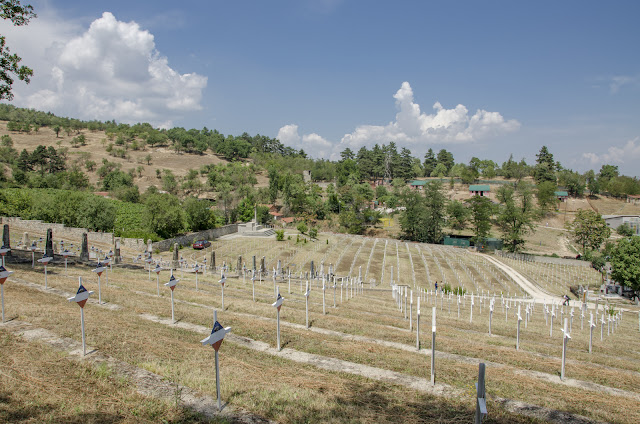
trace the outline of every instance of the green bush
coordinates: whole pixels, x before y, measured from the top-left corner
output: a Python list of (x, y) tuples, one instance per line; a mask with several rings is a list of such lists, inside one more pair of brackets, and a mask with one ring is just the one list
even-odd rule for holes
[(461, 287), (457, 287), (453, 289), (453, 294), (456, 295), (464, 295), (466, 293), (466, 289), (464, 289)]
[(304, 234), (307, 232), (308, 228), (306, 224), (307, 223), (301, 222), (296, 227), (299, 232), (303, 234)]
[(448, 283), (442, 285), (442, 292), (446, 294), (448, 294), (452, 292), (452, 289), (450, 284)]
[(277, 230), (275, 231), (276, 235), (276, 240), (279, 241), (283, 241), (284, 239), (284, 230)]

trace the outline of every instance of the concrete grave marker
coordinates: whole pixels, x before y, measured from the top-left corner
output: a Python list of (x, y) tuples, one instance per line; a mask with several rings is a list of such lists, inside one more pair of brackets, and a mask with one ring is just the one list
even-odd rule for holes
[(224, 306), (224, 289), (226, 281), (226, 276), (224, 275), (222, 275), (221, 279), (217, 282), (221, 284), (221, 297), (222, 309), (224, 312), (225, 307)]
[(9, 254), (10, 254), (11, 248), (4, 244), (0, 248), (0, 255), (2, 258), (2, 265), (4, 268), (5, 264), (5, 256)]
[(102, 263), (98, 262), (95, 269), (92, 270), (92, 272), (96, 273), (98, 277), (99, 298), (99, 304), (101, 304), (101, 282), (100, 278), (102, 274), (106, 269)]
[(217, 321), (217, 311), (214, 310), (214, 324), (210, 335), (201, 341), (202, 345), (211, 345), (215, 352), (215, 369), (216, 379), (217, 401), (218, 410), (221, 411), (221, 394), (220, 387), (219, 364), (218, 352), (225, 335), (231, 331), (231, 327), (224, 327)]
[(309, 328), (309, 300), (310, 290), (309, 281), (307, 281), (306, 284), (306, 290), (304, 294), (305, 298), (305, 302), (306, 320), (306, 328)]
[(571, 339), (570, 335), (568, 331), (568, 318), (564, 318), (563, 338), (562, 364), (561, 373), (561, 380), (564, 380), (565, 373), (566, 353), (568, 340)]
[(435, 385), (435, 351), (436, 329), (436, 311), (437, 307), (435, 305), (432, 309), (432, 338), (431, 371), (431, 385)]
[(37, 261), (38, 262), (43, 264), (44, 268), (44, 276), (45, 288), (47, 288), (47, 266), (53, 259), (53, 257), (51, 257), (47, 256), (46, 252), (45, 252), (42, 258)]
[(277, 294), (276, 301), (271, 305), (276, 308), (277, 312), (277, 350), (279, 351), (281, 350), (280, 337), (280, 310), (284, 300), (284, 298), (280, 296), (279, 289), (277, 290)]
[(81, 326), (82, 338), (83, 352), (83, 356), (86, 355), (85, 327), (84, 320), (84, 307), (90, 295), (95, 293), (91, 291), (87, 291), (85, 287), (82, 284), (82, 279), (83, 278), (79, 277), (79, 287), (75, 296), (66, 299), (70, 302), (76, 302), (80, 308), (81, 312)]
[(175, 277), (172, 272), (169, 282), (165, 283), (165, 287), (166, 286), (171, 289), (171, 306), (172, 318), (172, 322), (175, 323), (174, 306), (174, 290), (180, 280), (175, 278)]
[(2, 323), (4, 323), (5, 319), (4, 294), (4, 284), (7, 279), (13, 272), (14, 271), (10, 271), (6, 270), (4, 266), (0, 266), (0, 295), (1, 301), (2, 319)]
[(158, 263), (157, 261), (156, 266), (153, 270), (154, 273), (155, 271), (157, 278), (157, 296), (160, 296), (159, 283), (159, 275), (162, 270), (162, 268), (159, 261)]

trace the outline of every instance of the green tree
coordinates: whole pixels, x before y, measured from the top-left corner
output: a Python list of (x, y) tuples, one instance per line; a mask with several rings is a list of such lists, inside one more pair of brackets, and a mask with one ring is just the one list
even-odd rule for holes
[(556, 178), (555, 171), (556, 165), (554, 161), (553, 155), (549, 152), (547, 147), (543, 146), (540, 151), (536, 156), (537, 158), (536, 165), (534, 171), (534, 178), (537, 183), (540, 183), (544, 181), (549, 181), (556, 182)]
[(551, 181), (545, 181), (537, 185), (536, 198), (537, 196), (538, 204), (539, 208), (544, 212), (548, 211), (555, 210), (558, 202), (558, 198), (556, 197), (555, 193), (557, 189), (555, 182)]
[(313, 239), (317, 239), (318, 231), (318, 229), (314, 227), (309, 230), (309, 237)]
[(306, 224), (307, 223), (301, 222), (296, 227), (299, 232), (303, 234), (304, 234), (307, 232), (308, 228)]
[(577, 213), (574, 221), (566, 225), (573, 240), (581, 246), (583, 254), (586, 254), (588, 250), (598, 250), (604, 241), (609, 238), (611, 231), (604, 220), (601, 215), (594, 211), (581, 209)]
[(522, 184), (516, 192), (511, 186), (504, 186), (500, 187), (498, 196), (501, 200), (501, 204), (497, 216), (497, 224), (502, 233), (502, 239), (507, 250), (511, 252), (517, 252), (521, 250), (525, 243), (524, 236), (534, 230), (532, 193), (528, 185)]
[(184, 200), (183, 205), (187, 227), (192, 231), (199, 231), (209, 229), (216, 223), (211, 210), (211, 205), (209, 201), (198, 199), (194, 197), (189, 197)]
[(450, 228), (457, 230), (463, 230), (467, 225), (469, 219), (470, 213), (469, 209), (465, 207), (463, 203), (457, 200), (452, 200), (447, 206), (448, 223)]
[(151, 193), (145, 194), (144, 205), (146, 206), (144, 219), (150, 231), (154, 232), (163, 238), (169, 238), (174, 236), (182, 231), (184, 227), (184, 211), (177, 197), (166, 193)]
[(432, 148), (429, 148), (424, 158), (424, 176), (429, 177), (434, 170), (437, 164), (437, 160), (434, 153)]
[[(11, 54), (4, 36), (0, 36), (0, 100), (4, 99), (9, 100), (13, 99), (12, 87), (14, 80), (14, 76), (28, 84), (33, 73), (33, 70), (25, 66), (20, 66), (21, 58), (16, 54)], [(22, 26), (28, 24), (31, 19), (37, 17), (33, 11), (33, 7), (29, 5), (21, 5), (19, 0), (2, 0), (0, 3), (0, 18), (11, 21), (14, 26)]]
[(444, 149), (442, 149), (438, 152), (437, 156), (437, 160), (438, 164), (442, 164), (445, 166), (446, 170), (446, 174), (448, 174), (451, 169), (454, 165), (455, 164), (454, 157), (452, 153)]
[(476, 246), (481, 246), (489, 236), (491, 228), (491, 218), (493, 210), (493, 204), (487, 197), (479, 196), (474, 196), (469, 200), (471, 211), (471, 222), (474, 235), (472, 240)]
[(612, 267), (612, 278), (616, 281), (631, 288), (637, 292), (640, 291), (640, 236), (621, 239), (613, 250), (610, 260)]
[(446, 165), (439, 162), (429, 176), (434, 177), (439, 177), (441, 178), (446, 176), (448, 172), (447, 169)]
[(634, 235), (633, 229), (629, 224), (625, 223), (621, 224), (616, 230), (617, 234), (618, 234), (624, 237), (630, 237)]

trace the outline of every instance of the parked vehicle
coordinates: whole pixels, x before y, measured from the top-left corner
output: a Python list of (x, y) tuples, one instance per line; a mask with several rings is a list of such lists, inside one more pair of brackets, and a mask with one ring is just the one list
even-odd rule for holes
[(204, 249), (211, 246), (211, 242), (210, 242), (206, 240), (198, 240), (193, 243), (193, 249), (198, 249), (196, 250)]

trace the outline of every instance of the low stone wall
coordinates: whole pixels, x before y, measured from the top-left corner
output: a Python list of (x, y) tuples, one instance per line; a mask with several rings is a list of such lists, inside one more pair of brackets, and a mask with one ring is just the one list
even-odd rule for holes
[(212, 240), (218, 237), (238, 232), (238, 224), (231, 224), (222, 227), (206, 230), (200, 232), (188, 234), (170, 239), (163, 240), (152, 244), (153, 251), (168, 251), (172, 249), (175, 242), (182, 246), (188, 246), (197, 240)]
[(574, 259), (558, 258), (534, 255), (530, 254), (520, 253), (514, 253), (508, 252), (501, 250), (496, 250), (495, 252), (497, 256), (501, 256), (513, 259), (541, 263), (545, 263), (563, 265), (567, 265), (587, 267), (591, 267), (591, 263), (587, 261), (578, 260)]
[[(22, 232), (28, 232), (31, 239), (33, 239), (34, 235), (42, 236), (46, 235), (47, 229), (51, 228), (53, 234), (54, 240), (67, 239), (73, 239), (81, 242), (83, 233), (87, 233), (89, 244), (98, 243), (113, 246), (115, 239), (113, 233), (89, 231), (83, 228), (67, 227), (63, 224), (53, 223), (47, 223), (40, 220), (24, 220), (18, 217), (0, 217), (0, 224), (8, 224), (12, 233), (12, 238), (17, 239), (22, 238)], [(121, 248), (129, 249), (141, 252), (145, 252), (146, 246), (143, 239), (120, 238)], [(15, 232), (19, 229), (19, 233)]]

